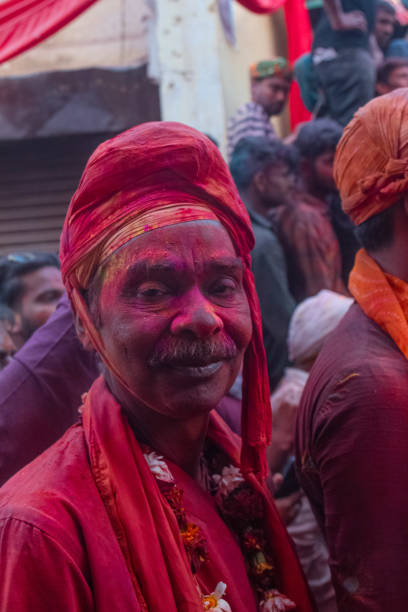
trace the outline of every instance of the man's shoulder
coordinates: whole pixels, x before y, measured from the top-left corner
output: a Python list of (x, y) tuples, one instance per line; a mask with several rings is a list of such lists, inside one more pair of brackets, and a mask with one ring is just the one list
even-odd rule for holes
[(249, 101), (238, 108), (235, 113), (230, 119), (230, 123), (234, 123), (236, 121), (240, 121), (245, 118), (250, 117), (263, 117), (265, 114), (262, 107), (258, 104), (253, 101)]
[(307, 235), (318, 232), (325, 232), (330, 225), (328, 214), (324, 204), (317, 200), (315, 205), (301, 197), (290, 205), (282, 207), (277, 216), (277, 221), (280, 228), (284, 229), (290, 227), (294, 231), (298, 230)]
[(326, 408), (331, 401), (339, 409), (347, 409), (351, 403), (358, 402), (362, 409), (366, 406), (368, 410), (385, 402), (396, 401), (396, 405), (408, 401), (408, 388), (404, 381), (408, 375), (408, 362), (388, 334), (365, 315), (357, 304), (353, 304), (334, 332), (328, 337), (311, 372), (302, 400), (301, 413), (312, 419), (323, 414), (330, 415)]
[(81, 515), (82, 500), (92, 499), (92, 491), (95, 487), (90, 470), (83, 435), (81, 423), (71, 427), (58, 441), (7, 481), (0, 489), (0, 523), (12, 519), (19, 521), (48, 533), (50, 527), (62, 533), (66, 527), (72, 526), (74, 515)]
[(281, 249), (281, 246), (279, 240), (271, 222), (269, 225), (265, 219), (265, 222), (259, 222), (259, 215), (255, 216), (250, 212), (251, 223), (255, 239), (255, 244), (254, 251), (258, 252), (262, 250), (270, 248), (275, 249)]

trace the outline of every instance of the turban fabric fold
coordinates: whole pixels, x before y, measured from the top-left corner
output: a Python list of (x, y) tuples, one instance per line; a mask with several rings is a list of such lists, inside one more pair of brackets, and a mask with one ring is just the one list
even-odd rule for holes
[(196, 219), (218, 219), (228, 232), (237, 252), (244, 262), (244, 284), (253, 322), (253, 337), (245, 355), (243, 375), (242, 450), (242, 472), (253, 472), (262, 479), (266, 474), (265, 448), (270, 441), (271, 427), (271, 415), (265, 355), (262, 339), (260, 310), (250, 267), (250, 252), (254, 245), (254, 239), (248, 214), (239, 196), (228, 169), (217, 147), (203, 134), (182, 124), (169, 122), (152, 122), (135, 127), (100, 145), (89, 159), (76, 192), (71, 200), (62, 233), (60, 252), (62, 275), (74, 309), (81, 320), (94, 346), (108, 367), (126, 388), (128, 387), (107, 355), (99, 334), (91, 320), (83, 294), (98, 267), (109, 254), (137, 235), (165, 225)]
[(374, 216), (386, 210), (399, 200), (408, 191), (408, 89), (399, 89), (386, 95), (376, 98), (360, 109), (345, 129), (337, 149), (334, 168), (335, 180), (341, 195), (343, 209), (357, 226)]

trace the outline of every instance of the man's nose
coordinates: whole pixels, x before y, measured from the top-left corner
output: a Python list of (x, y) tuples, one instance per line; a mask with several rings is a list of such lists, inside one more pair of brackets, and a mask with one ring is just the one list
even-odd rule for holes
[(222, 320), (216, 313), (212, 304), (201, 292), (198, 288), (194, 288), (187, 294), (183, 296), (179, 311), (173, 319), (171, 326), (171, 331), (175, 336), (186, 332), (190, 332), (199, 338), (204, 338), (212, 335), (220, 331), (224, 326)]

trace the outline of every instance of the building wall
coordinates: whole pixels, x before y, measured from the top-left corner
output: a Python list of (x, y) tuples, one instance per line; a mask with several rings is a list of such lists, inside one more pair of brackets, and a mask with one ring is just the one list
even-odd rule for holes
[[(250, 99), (248, 69), (251, 63), (277, 54), (286, 55), (285, 31), (282, 13), (273, 16), (260, 16), (248, 11), (236, 2), (231, 3), (236, 32), (236, 45), (228, 44), (220, 19), (217, 0), (201, 0), (199, 4), (192, 4), (190, 0), (180, 0), (173, 2), (166, 0), (156, 0), (157, 11), (155, 32), (157, 40), (162, 119), (184, 122), (216, 138), (222, 151), (226, 153), (226, 127), (228, 119), (239, 106)], [(284, 134), (286, 130), (285, 120), (278, 120), (278, 133)]]
[(92, 67), (111, 67), (138, 66), (146, 63), (148, 59), (147, 29), (150, 12), (146, 0), (99, 0), (72, 22), (42, 43), (0, 66), (0, 76), (25, 75), (43, 71), (70, 70)]

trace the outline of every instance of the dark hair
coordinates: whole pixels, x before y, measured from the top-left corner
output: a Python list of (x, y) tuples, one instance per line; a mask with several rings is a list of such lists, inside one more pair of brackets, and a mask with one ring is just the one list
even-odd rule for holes
[(283, 163), (287, 165), (291, 171), (296, 172), (298, 168), (298, 157), (296, 149), (292, 146), (283, 144), (278, 138), (272, 141), (265, 138), (257, 137), (248, 137), (240, 140), (235, 147), (232, 154), (230, 164), (230, 171), (235, 182), (239, 190), (248, 188), (256, 174), (268, 167)]
[(13, 312), (7, 305), (0, 303), (0, 321), (5, 321), (13, 325), (15, 321)]
[(385, 0), (377, 0), (376, 5), (376, 12), (383, 11), (393, 15), (396, 15), (396, 11), (394, 6)]
[(315, 159), (320, 155), (329, 151), (334, 152), (341, 137), (343, 130), (342, 126), (335, 121), (327, 118), (324, 118), (311, 121), (303, 125), (300, 129), (294, 144), (302, 158)]
[(396, 207), (401, 205), (400, 201), (382, 212), (374, 216), (355, 228), (355, 235), (363, 247), (368, 251), (374, 252), (386, 247), (392, 245), (394, 237), (394, 219)]
[(23, 277), (28, 274), (45, 267), (54, 267), (59, 268), (60, 264), (57, 255), (49, 253), (13, 253), (0, 258), (0, 301), (12, 309), (22, 296), (24, 290)]
[(385, 60), (379, 67), (377, 71), (377, 82), (380, 83), (388, 84), (392, 72), (398, 68), (403, 67), (408, 67), (408, 58), (400, 57), (394, 57)]

